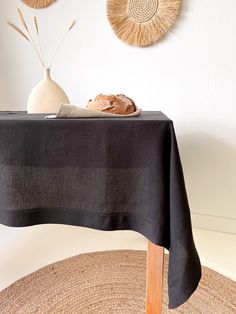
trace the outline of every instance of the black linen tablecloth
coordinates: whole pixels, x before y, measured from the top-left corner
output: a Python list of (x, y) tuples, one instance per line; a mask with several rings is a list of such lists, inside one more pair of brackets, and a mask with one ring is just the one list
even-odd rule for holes
[(201, 268), (199, 258), (193, 241), (190, 214), (180, 159), (172, 120), (160, 112), (143, 112), (141, 116), (129, 118), (90, 118), (45, 120), (43, 115), (28, 115), (24, 112), (0, 112), (0, 223), (17, 227), (48, 223), (68, 224), (89, 227), (102, 230), (134, 230), (144, 235), (151, 241), (169, 250), (168, 284), (169, 288), (169, 307), (174, 308), (185, 302), (195, 290), (201, 277)]

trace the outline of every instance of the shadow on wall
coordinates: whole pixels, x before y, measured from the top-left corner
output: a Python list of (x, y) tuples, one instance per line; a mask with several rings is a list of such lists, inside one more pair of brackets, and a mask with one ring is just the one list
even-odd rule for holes
[(192, 212), (206, 215), (210, 215), (229, 218), (236, 219), (236, 210), (235, 212), (236, 202), (236, 149), (232, 146), (230, 146), (226, 143), (205, 133), (189, 133), (191, 134), (180, 136), (179, 141), (180, 151), (184, 169), (186, 184), (188, 192), (190, 204)]
[[(29, 93), (33, 87), (37, 82), (35, 76), (32, 71), (26, 81), (24, 77), (24, 73), (21, 72), (20, 66), (13, 71), (7, 70), (4, 67), (2, 72), (0, 69), (0, 111), (13, 111), (26, 110), (26, 105)], [(6, 65), (9, 61), (6, 58)], [(22, 103), (22, 99), (24, 99), (24, 103)], [(1, 70), (1, 63), (0, 68)]]
[[(177, 34), (183, 23), (185, 23), (187, 18), (188, 18), (187, 12), (189, 11), (189, 1), (187, 0), (183, 0), (185, 1), (182, 1), (179, 13), (176, 19), (168, 31), (165, 35), (165, 36), (160, 39), (159, 40), (158, 42), (154, 44), (154, 46), (164, 42), (170, 38), (167, 38)], [(154, 47), (153, 46), (153, 45), (145, 47), (145, 49)]]
[[(176, 33), (178, 29), (178, 28), (182, 26), (183, 22), (186, 22), (187, 17), (187, 13), (189, 10), (189, 0), (186, 0), (182, 1), (179, 13), (176, 20), (173, 25), (172, 25), (170, 29), (170, 33)], [(169, 33), (168, 31), (167, 35), (168, 37), (168, 33)]]
[(8, 105), (9, 101), (9, 99), (8, 95), (10, 95), (14, 94), (9, 87), (9, 85), (7, 85), (7, 80), (0, 77), (0, 100), (1, 98), (0, 105), (0, 111), (3, 110), (16, 110), (18, 109), (13, 107), (15, 106), (10, 106)]

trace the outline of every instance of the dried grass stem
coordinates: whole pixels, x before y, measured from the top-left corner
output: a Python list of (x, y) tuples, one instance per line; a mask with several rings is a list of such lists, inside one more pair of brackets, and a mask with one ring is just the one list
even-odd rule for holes
[[(36, 45), (32, 35), (28, 26), (26, 22), (23, 14), (19, 8), (17, 8), (18, 15), (20, 22), (24, 28), (25, 32), (20, 29), (15, 23), (8, 21), (7, 24), (25, 39), (28, 41), (35, 52), (43, 68), (47, 68), (44, 56), (42, 47), (41, 42), (39, 27), (38, 21), (36, 16), (35, 15), (33, 20), (35, 29), (37, 36), (37, 45)], [(67, 35), (72, 29), (75, 25), (77, 21), (75, 19), (70, 25), (59, 44), (59, 45), (56, 50), (50, 63), (50, 67), (51, 67)]]

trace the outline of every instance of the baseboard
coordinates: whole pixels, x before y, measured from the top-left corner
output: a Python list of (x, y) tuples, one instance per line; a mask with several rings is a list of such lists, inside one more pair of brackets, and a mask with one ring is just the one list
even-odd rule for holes
[(207, 215), (199, 213), (193, 213), (195, 212), (191, 213), (192, 219), (192, 223), (194, 228), (204, 229), (207, 230), (221, 232), (225, 233), (234, 234), (236, 235), (236, 219), (232, 218), (222, 217), (219, 216)]

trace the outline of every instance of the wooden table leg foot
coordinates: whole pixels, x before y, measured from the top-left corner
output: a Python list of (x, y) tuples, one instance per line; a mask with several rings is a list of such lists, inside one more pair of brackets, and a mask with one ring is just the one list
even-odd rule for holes
[(156, 245), (149, 241), (148, 242), (147, 258), (146, 289), (146, 314), (162, 314), (162, 295), (163, 281), (164, 259), (164, 248), (160, 246)]

